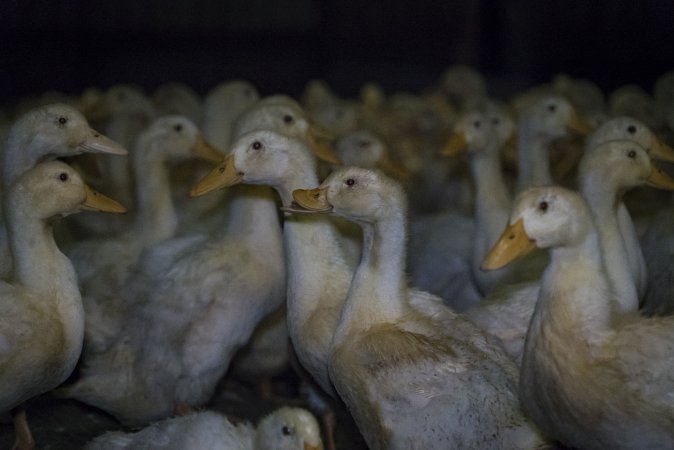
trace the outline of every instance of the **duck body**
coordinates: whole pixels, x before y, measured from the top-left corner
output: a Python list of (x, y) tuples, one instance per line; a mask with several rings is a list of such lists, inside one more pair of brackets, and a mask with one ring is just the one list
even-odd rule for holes
[[(376, 172), (353, 168), (335, 171), (316, 191), (295, 191), (295, 201), (313, 210), (330, 211), (361, 224), (364, 234), (363, 257), (353, 277), (329, 354), (328, 369), (335, 388), (348, 407), (368, 445), (371, 449), (448, 448), (532, 448), (543, 442), (520, 412), (516, 395), (516, 367), (495, 342), (476, 327), (442, 306), (440, 299), (431, 304), (428, 293), (421, 302), (421, 295), (406, 287), (404, 279), (405, 204), (401, 188)], [(307, 199), (320, 198), (320, 206)]]
[(280, 306), (284, 299), (285, 285), (285, 267), (275, 204), (266, 191), (242, 192), (232, 200), (231, 211), (238, 219), (220, 239), (214, 240), (211, 236), (175, 238), (155, 247), (141, 258), (148, 269), (141, 268), (129, 284), (146, 287), (135, 291), (125, 326), (120, 332), (114, 345), (99, 355), (92, 355), (83, 367), (81, 379), (62, 390), (61, 394), (104, 409), (126, 424), (137, 425), (169, 416), (178, 405), (200, 406), (210, 398), (220, 378), (224, 375), (235, 352), (245, 344), (259, 321)]
[[(54, 240), (51, 222), (54, 216), (75, 212), (83, 206), (96, 207), (106, 198), (88, 189), (73, 169), (58, 160), (40, 164), (17, 178), (5, 194), (5, 210), (11, 249), (14, 259), (13, 277), (7, 282), (0, 282), (0, 380), (0, 411), (8, 411), (19, 406), (28, 399), (51, 390), (63, 382), (73, 370), (81, 352), (84, 329), (84, 312), (75, 272), (69, 260), (58, 248)], [(120, 205), (112, 201), (119, 213), (123, 211)], [(98, 195), (99, 202), (91, 199)]]
[[(674, 381), (672, 375), (672, 340), (674, 329), (671, 319), (652, 319), (640, 317), (635, 313), (620, 314), (609, 280), (604, 271), (599, 240), (587, 205), (578, 194), (559, 187), (550, 187), (527, 190), (517, 199), (510, 221), (512, 231), (514, 243), (522, 238), (542, 248), (551, 248), (551, 262), (544, 272), (537, 304), (527, 335), (521, 370), (520, 397), (525, 412), (547, 436), (571, 447), (592, 449), (609, 448), (671, 448), (674, 443), (674, 403), (670, 395)], [(497, 251), (493, 251), (487, 259), (488, 265)]]
[(170, 418), (153, 424), (137, 432), (132, 433), (110, 432), (96, 438), (85, 446), (85, 450), (120, 450), (125, 449), (148, 450), (158, 449), (173, 450), (182, 450), (190, 448), (216, 450), (317, 450), (322, 449), (319, 429), (315, 419), (310, 413), (299, 408), (283, 407), (265, 417), (256, 428), (247, 422), (234, 425), (222, 415), (212, 411), (202, 411), (175, 418)]

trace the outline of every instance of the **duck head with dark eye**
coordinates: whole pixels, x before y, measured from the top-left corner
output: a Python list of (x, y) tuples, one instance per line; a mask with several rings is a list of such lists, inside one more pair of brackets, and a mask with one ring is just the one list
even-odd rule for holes
[(557, 109), (557, 105), (553, 104), (548, 104), (547, 109), (550, 112), (555, 112)]
[(183, 128), (182, 124), (175, 124), (173, 127), (174, 131), (179, 132), (181, 132)]
[(294, 123), (295, 120), (294, 119), (292, 115), (288, 114), (287, 114), (283, 116), (283, 121), (286, 125), (290, 125)]
[(254, 141), (251, 145), (251, 148), (254, 150), (258, 150), (258, 151), (263, 149), (263, 147), (264, 147), (262, 143), (258, 141)]
[(549, 205), (547, 201), (541, 201), (538, 205), (538, 210), (542, 213), (544, 213), (548, 211)]
[(635, 134), (637, 130), (636, 126), (632, 124), (627, 127), (627, 131), (628, 133), (633, 135)]
[(355, 185), (356, 184), (356, 180), (353, 178), (347, 178), (344, 182), (347, 186), (351, 187)]
[(629, 150), (627, 153), (628, 158), (633, 159), (635, 159), (637, 154), (636, 150)]
[(283, 426), (281, 431), (284, 436), (290, 436), (294, 434), (294, 430), (290, 427), (286, 425), (287, 426)]
[(69, 177), (69, 175), (67, 173), (63, 172), (59, 174), (59, 180), (63, 182), (64, 182), (68, 181)]
[(59, 116), (57, 120), (59, 126), (64, 126), (67, 124), (68, 120), (68, 118), (64, 116)]

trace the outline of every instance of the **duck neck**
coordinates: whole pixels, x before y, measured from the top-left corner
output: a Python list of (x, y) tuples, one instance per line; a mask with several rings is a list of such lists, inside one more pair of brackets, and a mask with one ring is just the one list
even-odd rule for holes
[(618, 218), (618, 210), (621, 203), (620, 194), (616, 188), (607, 184), (602, 177), (584, 176), (581, 181), (581, 191), (591, 210), (597, 231), (603, 257), (603, 261), (609, 281), (615, 293), (617, 310), (623, 312), (637, 311), (639, 302), (635, 278), (630, 269), (626, 244), (621, 233)]
[(72, 348), (81, 347), (84, 328), (84, 313), (75, 271), (70, 261), (58, 248), (54, 240), (52, 226), (49, 222), (27, 216), (25, 205), (12, 205), (17, 207), (8, 208), (6, 213), (8, 237), (13, 258), (13, 281), (32, 293), (46, 299), (55, 299), (55, 310), (64, 326), (66, 345)]
[(543, 274), (538, 301), (532, 320), (527, 339), (536, 341), (540, 338), (547, 339), (555, 336), (564, 341), (578, 341), (583, 349), (594, 340), (601, 339), (610, 328), (614, 303), (612, 299), (614, 295), (604, 271), (598, 235), (594, 232), (590, 232), (583, 241), (574, 246), (554, 248), (551, 252), (551, 262)]
[(281, 232), (278, 209), (273, 190), (267, 187), (261, 186), (240, 185), (233, 188), (231, 197), (229, 201), (229, 215), (227, 231), (227, 236), (239, 236), (243, 239), (255, 239), (261, 248), (265, 248), (265, 245), (270, 246), (269, 250), (281, 247)]
[(470, 166), (476, 189), (475, 204), (475, 214), (478, 238), (484, 242), (485, 251), (496, 242), (508, 220), (511, 202), (501, 169), (501, 164), (496, 146), (492, 149), (487, 149), (482, 153), (472, 158)]
[(552, 178), (550, 170), (549, 153), (549, 146), (551, 139), (547, 136), (538, 132), (526, 119), (518, 130), (518, 168), (517, 191), (520, 192), (532, 186), (540, 186), (553, 184)]
[(406, 220), (404, 211), (394, 210), (386, 219), (371, 223), (362, 223), (363, 233), (363, 247), (361, 261), (353, 277), (336, 335), (367, 329), (376, 324), (394, 322), (407, 312), (405, 273)]
[[(284, 221), (284, 237), (288, 270), (288, 319), (290, 323), (300, 323), (314, 311), (323, 308), (333, 308), (340, 309), (347, 293), (352, 274), (351, 270), (346, 263), (340, 243), (340, 237), (336, 228), (328, 216), (320, 215), (286, 214)], [(307, 168), (275, 186), (285, 207), (292, 205), (292, 192), (296, 189), (310, 189), (318, 186), (318, 179), (313, 168)], [(335, 328), (324, 331), (332, 337)], [(329, 345), (329, 340), (324, 344)]]
[(135, 177), (135, 184), (137, 204), (134, 226), (134, 234), (143, 244), (148, 246), (157, 243), (174, 235), (178, 225), (178, 221), (171, 194), (170, 187), (169, 169), (165, 161), (146, 158), (142, 161), (134, 161)]

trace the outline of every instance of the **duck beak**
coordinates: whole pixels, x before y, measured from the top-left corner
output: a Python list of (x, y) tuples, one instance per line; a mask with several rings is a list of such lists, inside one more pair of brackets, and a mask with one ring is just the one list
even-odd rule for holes
[(337, 165), (341, 164), (339, 157), (335, 154), (330, 146), (327, 142), (333, 140), (334, 136), (330, 132), (319, 126), (311, 122), (308, 128), (306, 137), (312, 151), (316, 157), (328, 163)]
[(481, 266), (481, 270), (486, 271), (500, 269), (517, 258), (528, 253), (536, 248), (535, 241), (529, 239), (524, 228), (523, 219), (520, 218), (517, 222), (508, 226), (485, 259)]
[(119, 155), (127, 155), (128, 151), (122, 146), (113, 140), (91, 129), (91, 135), (77, 145), (77, 149), (81, 152), (100, 153)]
[(216, 164), (223, 160), (223, 155), (220, 151), (205, 140), (202, 136), (198, 136), (195, 144), (191, 150), (193, 155), (197, 157), (201, 158), (207, 161), (212, 162)]
[(378, 163), (379, 168), (386, 173), (391, 176), (397, 179), (401, 180), (405, 180), (409, 179), (411, 175), (410, 171), (406, 168), (400, 163), (390, 158), (388, 152), (385, 152), (382, 156)]
[(570, 116), (566, 125), (568, 131), (572, 133), (578, 134), (582, 136), (586, 136), (594, 130), (594, 127), (586, 119), (582, 118), (574, 111), (572, 111)]
[(303, 450), (323, 450), (324, 448), (322, 442), (318, 442), (320, 443), (317, 445), (310, 445), (308, 442), (304, 441)]
[(86, 196), (80, 207), (82, 210), (89, 211), (93, 211), (117, 213), (126, 213), (126, 208), (118, 202), (86, 186), (85, 187)]
[(456, 156), (458, 155), (467, 149), (468, 145), (464, 132), (456, 132), (451, 135), (448, 141), (445, 145), (440, 151), (440, 155), (445, 156)]
[(237, 171), (234, 163), (234, 159), (232, 153), (223, 159), (220, 163), (195, 185), (191, 189), (189, 193), (190, 197), (195, 197), (200, 196), (217, 189), (232, 186), (243, 182), (243, 174)]
[(300, 210), (294, 212), (319, 213), (328, 213), (332, 211), (333, 207), (327, 200), (327, 188), (316, 188), (314, 189), (298, 189), (293, 191), (293, 198), (299, 207), (304, 208), (304, 211)]
[(654, 159), (671, 162), (674, 162), (674, 151), (671, 147), (659, 140), (655, 134), (652, 134), (649, 153), (651, 158)]
[(658, 168), (653, 167), (649, 176), (646, 181), (647, 185), (655, 188), (667, 190), (674, 190), (674, 180), (665, 172)]

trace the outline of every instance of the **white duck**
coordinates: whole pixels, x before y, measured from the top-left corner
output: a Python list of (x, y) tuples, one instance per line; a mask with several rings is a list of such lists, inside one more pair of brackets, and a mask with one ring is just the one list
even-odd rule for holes
[[(21, 116), (11, 127), (2, 154), (2, 184), (4, 192), (24, 172), (41, 161), (58, 157), (76, 155), (82, 153), (106, 153), (114, 155), (126, 155), (127, 151), (121, 145), (92, 129), (81, 113), (69, 106), (62, 104), (54, 104), (33, 109)], [(0, 278), (6, 278), (11, 274), (12, 264), (6, 232), (3, 226), (0, 230), (0, 264)]]
[(544, 274), (537, 305), (528, 331), (521, 371), (520, 396), (525, 412), (549, 437), (571, 447), (593, 449), (674, 448), (674, 402), (671, 393), (674, 388), (674, 352), (671, 343), (674, 338), (673, 318), (657, 319), (642, 318), (636, 313), (619, 314), (615, 309), (616, 300), (604, 267), (600, 243), (588, 206), (579, 194), (559, 187), (542, 187), (525, 191), (517, 198), (506, 232), (485, 261), (485, 268), (497, 268), (533, 247), (551, 249), (551, 262)]
[(448, 309), (439, 307), (431, 315), (412, 306), (412, 292), (407, 288), (405, 278), (406, 198), (399, 185), (376, 171), (347, 167), (333, 172), (318, 189), (294, 191), (293, 196), (297, 203), (313, 212), (336, 214), (354, 221), (364, 229), (363, 257), (354, 275), (331, 346), (329, 361), (330, 377), (336, 389), (347, 405), (368, 445), (371, 449), (398, 448), (532, 448), (544, 443), (522, 414), (516, 398), (516, 367), (500, 348), (478, 329)]
[(549, 95), (539, 99), (521, 113), (518, 119), (517, 137), (518, 141), (518, 171), (517, 188), (518, 192), (531, 186), (548, 185), (553, 183), (550, 166), (549, 147), (550, 143), (554, 140), (567, 135), (569, 131), (587, 135), (591, 130), (590, 126), (577, 115), (569, 102), (562, 97)]
[[(322, 217), (285, 216), (283, 234), (287, 271), (287, 329), (298, 359), (302, 367), (324, 391), (336, 397), (327, 373), (327, 356), (329, 347), (349, 285), (352, 269), (346, 261), (341, 243), (340, 233), (332, 222)], [(280, 133), (269, 130), (258, 130), (245, 134), (232, 146), (230, 155), (192, 190), (192, 195), (202, 195), (215, 189), (240, 183), (260, 184), (271, 186), (280, 194), (282, 204), (287, 208), (292, 208), (292, 191), (301, 186), (318, 186), (315, 157), (307, 142), (301, 138), (292, 138)], [(334, 448), (332, 439), (334, 424), (330, 412), (325, 412), (326, 405), (320, 404), (328, 438), (328, 448)], [(318, 403), (325, 403), (318, 392), (315, 397)]]
[[(345, 261), (336, 229), (326, 218), (294, 216), (285, 216), (283, 231), (288, 280), (287, 287), (288, 324), (290, 337), (301, 364), (327, 393), (334, 392), (327, 374), (327, 354), (333, 332), (337, 325), (342, 304), (347, 292), (352, 271)], [(241, 183), (269, 185), (277, 191), (285, 208), (292, 208), (292, 191), (301, 186), (318, 185), (315, 159), (306, 141), (269, 130), (260, 130), (244, 134), (232, 145), (230, 155), (207, 176), (192, 188), (192, 195), (202, 195), (216, 189)]]
[(298, 408), (283, 407), (264, 417), (256, 427), (246, 422), (235, 425), (222, 415), (212, 411), (195, 412), (184, 416), (166, 419), (133, 433), (109, 432), (96, 438), (85, 446), (85, 450), (120, 450), (124, 449), (147, 450), (183, 450), (187, 449), (220, 450), (323, 450), (318, 424), (309, 411)]
[[(94, 122), (100, 122), (103, 130), (107, 135), (127, 148), (132, 148), (140, 132), (146, 128), (155, 117), (156, 112), (149, 98), (144, 94), (140, 88), (130, 85), (114, 85), (102, 94), (98, 102), (93, 105), (83, 113)], [(101, 189), (105, 188), (106, 192), (115, 192), (125, 204), (133, 205), (133, 187), (130, 163), (127, 159), (119, 158), (101, 157), (97, 158), (99, 169), (102, 175), (101, 180)], [(96, 223), (92, 222), (89, 226), (101, 228), (97, 232), (108, 233), (121, 227), (123, 223)]]
[[(612, 285), (622, 311), (635, 311), (637, 307), (636, 279), (630, 271), (626, 240), (620, 228), (619, 206), (624, 192), (637, 186), (648, 185), (665, 189), (674, 189), (674, 182), (652, 165), (648, 153), (634, 141), (616, 140), (597, 145), (593, 150), (586, 153), (581, 161), (579, 169), (579, 181), (583, 195), (590, 205), (597, 226), (605, 262)], [(472, 322), (500, 338), (510, 354), (517, 359), (521, 356), (526, 332), (538, 295), (539, 283), (527, 283), (506, 287), (486, 297), (484, 302), (466, 313)]]
[[(173, 236), (178, 228), (178, 215), (173, 204), (169, 175), (170, 166), (193, 157), (199, 157), (211, 161), (219, 161), (223, 156), (204, 140), (194, 123), (182, 116), (167, 116), (155, 120), (138, 138), (132, 154), (132, 168), (134, 172), (137, 210), (128, 230), (116, 236), (94, 238), (77, 242), (69, 247), (67, 253), (77, 271), (87, 315), (86, 346), (102, 350), (119, 331), (126, 309), (120, 302), (119, 290), (143, 250)], [(133, 295), (126, 293), (127, 298)]]
[(19, 413), (14, 417), (18, 448), (30, 448), (32, 439), (21, 404), (31, 398), (53, 389), (64, 381), (73, 370), (81, 352), (84, 327), (84, 314), (75, 272), (70, 262), (59, 250), (54, 241), (52, 227), (54, 218), (85, 209), (116, 212), (124, 212), (124, 208), (116, 202), (93, 191), (84, 185), (78, 173), (62, 162), (54, 161), (39, 164), (16, 178), (5, 192), (5, 215), (11, 251), (14, 258), (14, 267), (11, 282), (0, 281), (0, 386), (0, 411), (8, 411), (18, 407)]
[(203, 113), (203, 103), (201, 98), (192, 88), (185, 84), (180, 82), (169, 82), (161, 85), (155, 89), (152, 95), (153, 104), (156, 110), (159, 115), (181, 115), (186, 117), (196, 124), (201, 124)]
[(237, 350), (247, 342), (259, 321), (280, 306), (285, 298), (285, 268), (277, 207), (267, 192), (248, 189), (229, 199), (231, 218), (226, 233), (201, 235), (166, 240), (143, 254), (133, 276), (126, 281), (130, 289), (121, 288), (121, 295), (131, 292), (135, 298), (121, 300), (134, 305), (114, 346), (100, 355), (92, 355), (82, 369), (81, 378), (74, 384), (62, 390), (62, 395), (99, 407), (129, 425), (141, 424), (169, 416), (174, 412), (202, 405), (210, 398)]

